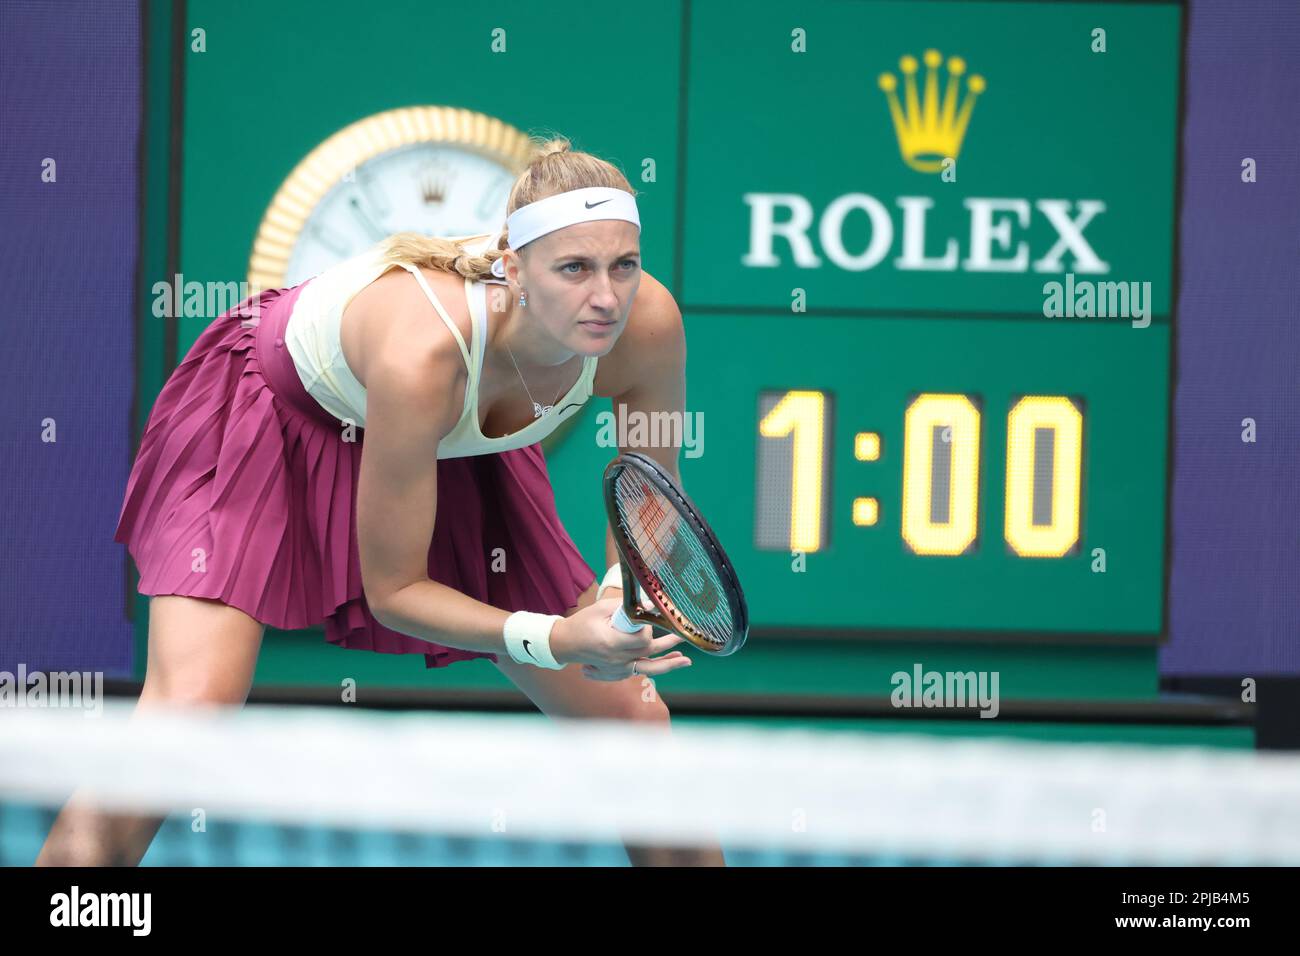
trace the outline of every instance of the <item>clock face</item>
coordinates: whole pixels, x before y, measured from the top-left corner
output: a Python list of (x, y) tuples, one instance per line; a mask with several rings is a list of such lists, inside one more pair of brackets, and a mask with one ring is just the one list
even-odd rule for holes
[(394, 232), (409, 231), (438, 236), (472, 236), (496, 232), (503, 220), (508, 194), (517, 174), (498, 161), (468, 147), (452, 143), (418, 142), (375, 155), (343, 175), (312, 209), (291, 251), (283, 284), (291, 287), (360, 252)]

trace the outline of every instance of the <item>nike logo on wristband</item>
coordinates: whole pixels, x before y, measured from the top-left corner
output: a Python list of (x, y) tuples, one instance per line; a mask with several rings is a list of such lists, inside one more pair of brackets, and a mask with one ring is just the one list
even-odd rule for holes
[(534, 653), (533, 655), (529, 645), (533, 642), (527, 639), (523, 639), (522, 645), (526, 653), (535, 660), (539, 660)]

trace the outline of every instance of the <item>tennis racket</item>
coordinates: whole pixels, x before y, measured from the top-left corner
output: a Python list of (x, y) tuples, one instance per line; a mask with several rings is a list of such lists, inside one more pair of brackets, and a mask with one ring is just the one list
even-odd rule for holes
[[(628, 451), (613, 460), (604, 472), (604, 492), (609, 523), (619, 556), (623, 583), (623, 605), (613, 614), (613, 626), (630, 634), (647, 624), (675, 633), (700, 649), (723, 657), (734, 653), (744, 645), (748, 629), (747, 608), (739, 581), (715, 535), (672, 476), (652, 458)], [(639, 586), (651, 600), (652, 607), (639, 606)]]

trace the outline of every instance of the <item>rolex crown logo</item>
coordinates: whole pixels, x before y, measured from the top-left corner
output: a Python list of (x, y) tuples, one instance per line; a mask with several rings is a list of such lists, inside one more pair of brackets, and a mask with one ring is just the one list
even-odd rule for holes
[(439, 171), (428, 167), (421, 175), (419, 185), (422, 198), (425, 204), (443, 203), (447, 190), (445, 179), (439, 175)]
[(944, 60), (938, 50), (926, 50), (923, 56), (926, 72), (923, 96), (918, 96), (916, 76), (918, 65), (915, 57), (907, 54), (900, 58), (899, 66), (904, 78), (904, 101), (901, 105), (897, 93), (898, 81), (894, 73), (881, 73), (878, 86), (885, 92), (903, 160), (912, 168), (922, 172), (940, 172), (945, 158), (955, 159), (958, 155), (977, 96), (985, 90), (987, 84), (981, 75), (970, 75), (966, 83), (966, 96), (959, 105), (961, 78), (966, 72), (966, 62), (956, 55), (947, 60), (948, 77), (942, 101), (939, 94), (939, 71)]

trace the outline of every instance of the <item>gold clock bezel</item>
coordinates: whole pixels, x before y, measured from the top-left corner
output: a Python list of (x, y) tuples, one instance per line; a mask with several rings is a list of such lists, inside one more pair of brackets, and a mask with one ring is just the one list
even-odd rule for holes
[(500, 163), (517, 176), (525, 169), (533, 147), (529, 135), (492, 116), (463, 108), (443, 106), (417, 106), (391, 109), (358, 120), (329, 136), (297, 164), (276, 192), (256, 231), (248, 268), (249, 288), (265, 289), (283, 287), (292, 251), (311, 213), (330, 190), (336, 186), (344, 174), (375, 157), (401, 147), (425, 142), (458, 145)]

